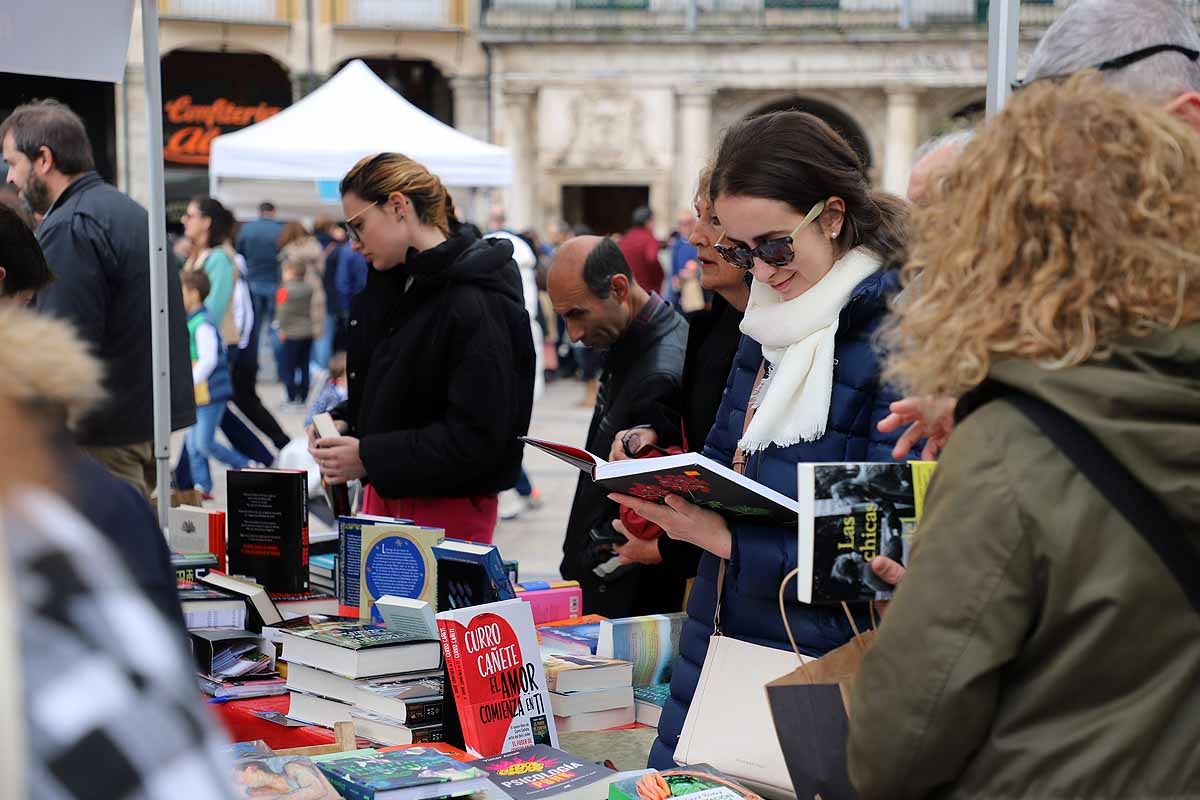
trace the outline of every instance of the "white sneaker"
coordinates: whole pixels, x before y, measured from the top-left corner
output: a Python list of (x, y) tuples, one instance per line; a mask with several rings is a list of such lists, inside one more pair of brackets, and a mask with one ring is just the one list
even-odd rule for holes
[(499, 517), (503, 520), (511, 520), (520, 516), (528, 507), (527, 501), (512, 488), (501, 493), (499, 503)]

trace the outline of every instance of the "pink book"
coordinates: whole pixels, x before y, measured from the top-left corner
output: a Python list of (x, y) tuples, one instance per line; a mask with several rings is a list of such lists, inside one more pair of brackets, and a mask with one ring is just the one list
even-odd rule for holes
[(551, 622), (579, 617), (582, 612), (582, 593), (578, 581), (525, 581), (516, 585), (517, 597), (531, 604), (535, 624), (539, 625)]

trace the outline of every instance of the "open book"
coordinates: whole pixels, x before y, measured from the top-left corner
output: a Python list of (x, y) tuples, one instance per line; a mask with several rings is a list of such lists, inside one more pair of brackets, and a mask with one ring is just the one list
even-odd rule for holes
[(522, 436), (523, 441), (579, 469), (608, 491), (625, 494), (662, 504), (668, 494), (676, 494), (696, 504), (727, 516), (789, 526), (797, 524), (798, 506), (795, 501), (724, 466), (697, 453), (685, 453), (660, 457), (608, 462), (582, 449), (557, 443)]

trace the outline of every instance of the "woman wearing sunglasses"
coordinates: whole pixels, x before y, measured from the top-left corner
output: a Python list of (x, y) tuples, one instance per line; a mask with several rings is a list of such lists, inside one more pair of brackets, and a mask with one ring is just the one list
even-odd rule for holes
[(519, 477), (522, 446), (518, 438), (527, 432), (531, 412), (535, 364), (521, 282), (510, 241), (480, 239), (459, 228), (450, 196), (438, 177), (402, 154), (386, 153), (359, 161), (340, 184), (347, 231), (353, 245), (371, 264), (366, 287), (351, 303), (347, 349), (349, 399), (332, 413), (343, 436), (317, 439), (310, 427), (310, 450), (326, 480), (336, 484), (362, 478), (366, 485), (362, 511), (412, 519), (418, 524), (444, 528), (449, 536), (490, 544), (497, 520), (497, 493), (514, 485)]
[[(728, 131), (719, 150), (710, 190), (724, 232), (716, 251), (730, 264), (752, 273), (753, 283), (741, 330), (744, 334), (704, 454), (789, 497), (795, 497), (798, 462), (890, 461), (895, 434), (881, 434), (875, 427), (896, 397), (880, 386), (880, 367), (870, 339), (886, 315), (888, 301), (899, 285), (895, 274), (881, 265), (903, 245), (907, 209), (899, 199), (871, 192), (860, 158), (841, 136), (814, 115), (783, 111), (743, 121)], [(669, 765), (702, 668), (716, 608), (720, 567), (726, 562), (721, 615), (723, 634), (778, 649), (790, 648), (776, 601), (781, 581), (798, 563), (795, 528), (726, 522), (723, 517), (671, 496), (664, 507), (617, 494), (614, 499), (662, 527), (670, 537), (692, 542), (705, 550), (690, 598), (670, 698), (664, 710), (650, 761), (652, 768)], [(853, 633), (841, 607), (802, 606), (793, 599), (786, 610), (800, 650), (817, 657), (846, 642)]]

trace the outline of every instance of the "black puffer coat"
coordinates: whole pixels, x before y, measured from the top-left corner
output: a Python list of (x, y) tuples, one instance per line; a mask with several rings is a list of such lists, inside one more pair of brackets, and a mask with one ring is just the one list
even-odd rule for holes
[(426, 252), (411, 252), (406, 264), (384, 272), (371, 270), (366, 287), (351, 303), (347, 361), (350, 398), (333, 415), (351, 423), (351, 434), (360, 438), (360, 455), (370, 483), (383, 498), (457, 497), (493, 494), (513, 486), (519, 477), (522, 444), (517, 438), (527, 433), (532, 407), (535, 360), (520, 278), (509, 242), (459, 235)]

